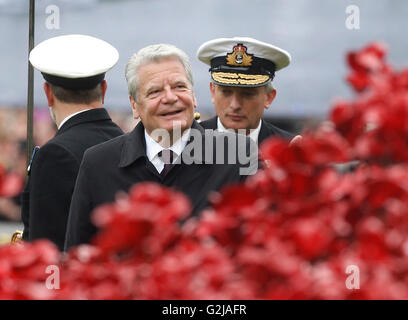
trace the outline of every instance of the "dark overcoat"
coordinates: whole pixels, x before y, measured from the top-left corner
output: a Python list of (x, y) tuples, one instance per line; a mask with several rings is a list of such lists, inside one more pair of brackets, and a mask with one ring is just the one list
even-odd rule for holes
[[(137, 183), (146, 181), (155, 182), (182, 192), (188, 196), (192, 203), (192, 215), (196, 215), (209, 205), (208, 196), (212, 191), (217, 191), (227, 184), (244, 180), (247, 176), (242, 174), (241, 168), (245, 167), (250, 163), (257, 163), (257, 149), (249, 161), (238, 161), (234, 164), (228, 164), (226, 159), (216, 164), (210, 164), (218, 152), (214, 149), (221, 139), (226, 144), (224, 137), (237, 137), (238, 135), (232, 134), (211, 136), (214, 147), (211, 162), (210, 157), (206, 157), (206, 151), (201, 154), (192, 152), (192, 159), (175, 164), (165, 177), (161, 176), (147, 157), (143, 123), (140, 122), (133, 131), (120, 137), (116, 138), (87, 150), (81, 165), (71, 204), (65, 246), (65, 250), (77, 245), (89, 242), (98, 230), (91, 222), (91, 213), (97, 206), (114, 201), (119, 191), (128, 192), (131, 186)], [(207, 139), (208, 137), (200, 125), (194, 120), (192, 127), (199, 135), (188, 142), (182, 154), (183, 157), (195, 139)], [(242, 135), (248, 152), (250, 139)], [(206, 142), (202, 142), (204, 150)]]

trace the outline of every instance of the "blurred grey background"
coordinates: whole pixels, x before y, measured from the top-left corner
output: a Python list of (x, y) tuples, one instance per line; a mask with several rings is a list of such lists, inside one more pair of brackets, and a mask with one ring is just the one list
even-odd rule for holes
[[(274, 44), (290, 52), (293, 58), (291, 66), (277, 73), (274, 83), (279, 93), (272, 106), (267, 112), (268, 117), (293, 119), (300, 118), (325, 118), (334, 98), (341, 97), (350, 97), (351, 93), (344, 81), (346, 72), (345, 53), (350, 50), (359, 48), (374, 40), (384, 41), (389, 46), (389, 59), (398, 69), (407, 65), (408, 38), (406, 34), (408, 27), (408, 2), (404, 0), (203, 0), (136, 0), (132, 1), (84, 0), (77, 1), (59, 0), (36, 0), (35, 44), (54, 36), (73, 33), (82, 33), (102, 38), (116, 47), (120, 53), (120, 61), (107, 75), (109, 88), (105, 105), (110, 110), (121, 110), (130, 112), (124, 70), (127, 61), (132, 54), (146, 45), (165, 42), (174, 44), (184, 50), (191, 57), (195, 79), (195, 89), (200, 112), (209, 115), (213, 114), (208, 86), (209, 80), (208, 67), (197, 60), (196, 51), (202, 42), (218, 37), (249, 36)], [(25, 107), (27, 94), (28, 0), (0, 0), (0, 106)], [(360, 30), (348, 30), (344, 24), (348, 16), (345, 9), (350, 5), (357, 5), (360, 10)], [(60, 11), (60, 30), (50, 30), (46, 28), (47, 13), (46, 8), (50, 5), (57, 5)], [(38, 108), (47, 106), (42, 90), (42, 76), (35, 71), (35, 105)]]

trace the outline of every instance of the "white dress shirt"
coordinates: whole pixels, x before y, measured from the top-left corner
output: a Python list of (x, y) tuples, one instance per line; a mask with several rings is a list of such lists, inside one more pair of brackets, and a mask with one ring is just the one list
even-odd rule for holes
[[(257, 128), (256, 129), (252, 129), (250, 130), (250, 134), (248, 135), (251, 139), (257, 143), (258, 143), (258, 139), (261, 126), (262, 122), (262, 120), (260, 120)], [(232, 129), (226, 129), (221, 122), (219, 117), (217, 117), (217, 130), (221, 132), (228, 132), (226, 131), (232, 132), (236, 132)]]
[[(149, 160), (160, 174), (163, 169), (165, 164), (162, 159), (158, 155), (161, 151), (165, 149), (158, 143), (148, 134), (145, 129), (146, 153)], [(174, 155), (173, 162), (171, 163), (176, 163), (178, 159), (185, 147), (190, 137), (191, 128), (183, 133), (182, 137), (175, 142), (169, 149), (173, 151)]]

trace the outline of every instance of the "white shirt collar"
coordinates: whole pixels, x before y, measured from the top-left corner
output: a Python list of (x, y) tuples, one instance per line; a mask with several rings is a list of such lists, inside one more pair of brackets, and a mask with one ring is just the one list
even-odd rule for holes
[(92, 109), (84, 109), (86, 110), (82, 110), (78, 112), (71, 114), (64, 119), (62, 121), (58, 127), (58, 131), (62, 126), (62, 125), (68, 121), (68, 120), (76, 115), (86, 111), (90, 110)]
[[(145, 132), (146, 150), (146, 154), (149, 160), (155, 167), (159, 173), (163, 170), (164, 166), (164, 162), (162, 160), (158, 155), (158, 153), (165, 149), (150, 136), (145, 129), (144, 134)], [(175, 153), (173, 163), (175, 163), (181, 154), (185, 147), (190, 137), (191, 128), (183, 133), (182, 137), (175, 142), (169, 149)]]
[[(251, 129), (250, 132), (249, 136), (251, 139), (257, 143), (258, 141), (259, 134), (262, 123), (262, 120), (260, 120), (258, 125), (256, 129)], [(217, 117), (217, 130), (221, 132), (225, 132), (230, 131), (228, 132), (233, 132), (233, 130), (231, 129), (226, 129), (221, 122), (219, 117)]]

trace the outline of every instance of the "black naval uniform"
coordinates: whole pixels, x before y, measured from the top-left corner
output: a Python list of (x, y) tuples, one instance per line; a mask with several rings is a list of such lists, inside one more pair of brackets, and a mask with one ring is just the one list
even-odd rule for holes
[(28, 180), (22, 195), (22, 219), (24, 223), (23, 240), (28, 241), (43, 238), (51, 240), (62, 250), (64, 243), (66, 227), (71, 199), (80, 164), (85, 150), (92, 146), (106, 141), (123, 134), (122, 130), (113, 122), (104, 108), (89, 110), (78, 114), (66, 121), (52, 139), (39, 149), (32, 161)]
[[(279, 136), (289, 140), (295, 137), (295, 135), (279, 128), (262, 119), (262, 122), (258, 138), (258, 145), (260, 145), (263, 141), (272, 136)], [(209, 119), (201, 122), (200, 124), (203, 128), (216, 130), (218, 126), (217, 121), (218, 123), (218, 117), (216, 116), (214, 117)]]
[[(113, 202), (118, 191), (128, 192), (131, 186), (139, 182), (150, 181), (184, 192), (192, 202), (193, 208), (192, 215), (196, 215), (203, 209), (209, 205), (208, 196), (211, 191), (218, 191), (226, 184), (244, 180), (246, 176), (240, 174), (240, 168), (245, 167), (248, 163), (238, 164), (200, 164), (196, 163), (188, 164), (183, 161), (179, 164), (175, 164), (164, 178), (159, 174), (154, 166), (148, 159), (146, 153), (146, 145), (143, 125), (141, 121), (132, 132), (89, 149), (85, 154), (80, 169), (72, 200), (70, 211), (66, 237), (65, 250), (77, 245), (89, 242), (98, 229), (91, 223), (90, 215), (93, 209), (102, 204), (109, 202)], [(202, 127), (194, 120), (192, 128), (198, 130), (202, 138), (207, 137)], [(204, 155), (196, 158), (194, 162), (207, 159)], [(248, 151), (249, 138), (244, 137), (244, 142)], [(191, 137), (183, 152), (187, 152), (188, 147), (192, 140)], [(257, 161), (257, 152), (251, 159)], [(227, 134), (222, 134), (214, 139), (219, 139)], [(238, 135), (227, 133), (235, 137)]]

